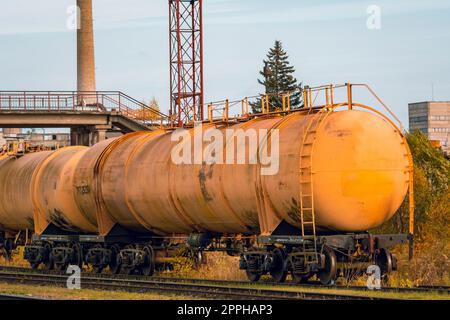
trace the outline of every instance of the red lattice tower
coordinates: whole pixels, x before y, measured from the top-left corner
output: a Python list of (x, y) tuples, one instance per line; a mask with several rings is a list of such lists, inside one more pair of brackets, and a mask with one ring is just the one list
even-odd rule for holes
[(170, 38), (170, 81), (171, 99), (170, 114), (173, 120), (174, 126), (182, 126), (191, 122), (203, 120), (203, 105), (204, 101), (203, 80), (203, 51), (202, 18), (202, 0), (169, 0)]

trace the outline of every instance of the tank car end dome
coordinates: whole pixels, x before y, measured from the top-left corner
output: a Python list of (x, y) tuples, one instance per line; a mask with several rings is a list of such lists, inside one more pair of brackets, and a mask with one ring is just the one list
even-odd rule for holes
[(318, 133), (317, 142), (314, 153), (314, 182), (316, 210), (321, 214), (319, 224), (332, 230), (349, 231), (365, 231), (379, 226), (391, 218), (398, 209), (406, 196), (408, 188), (409, 170), (408, 151), (400, 132), (385, 120), (375, 114), (365, 111), (353, 110), (332, 113)]

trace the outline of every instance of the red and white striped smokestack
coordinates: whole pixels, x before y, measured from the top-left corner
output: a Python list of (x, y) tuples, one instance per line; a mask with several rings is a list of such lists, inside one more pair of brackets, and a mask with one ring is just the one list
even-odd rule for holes
[(77, 0), (77, 5), (79, 9), (80, 18), (78, 18), (79, 24), (77, 31), (77, 85), (78, 91), (96, 91), (95, 69), (94, 46), (93, 21), (92, 6), (92, 0)]

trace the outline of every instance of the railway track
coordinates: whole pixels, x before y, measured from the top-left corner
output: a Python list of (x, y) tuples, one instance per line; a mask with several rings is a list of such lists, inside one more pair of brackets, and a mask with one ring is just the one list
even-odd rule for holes
[[(362, 291), (368, 291), (366, 292), (374, 291), (364, 286), (336, 285), (328, 286), (324, 286), (313, 282), (304, 284), (300, 284), (289, 282), (281, 284), (267, 281), (268, 282), (259, 282), (255, 285), (270, 286), (276, 286), (292, 288), (322, 289), (326, 288), (331, 289), (343, 290)], [(379, 291), (385, 292), (404, 293), (415, 293), (438, 292), (446, 294), (450, 294), (450, 287), (446, 286), (420, 286), (418, 287), (382, 287)], [(177, 281), (184, 282), (182, 281), (192, 282), (196, 282), (201, 283), (206, 281), (212, 283), (220, 284), (237, 285), (250, 285), (251, 283), (243, 281), (210, 280), (196, 279), (189, 279), (177, 278)], [(159, 278), (163, 280), (173, 280), (173, 278)]]
[[(197, 286), (208, 290), (237, 287), (239, 289), (264, 291), (277, 292), (272, 298), (276, 299), (284, 297), (279, 292), (286, 292), (282, 288), (284, 287), (292, 290), (296, 288), (301, 289), (322, 289), (347, 290), (367, 292), (373, 291), (363, 286), (351, 286), (337, 285), (326, 287), (313, 283), (305, 284), (286, 283), (281, 284), (270, 282), (261, 282), (254, 284), (244, 281), (211, 280), (207, 279), (189, 278), (161, 277), (157, 276), (151, 277), (146, 277), (139, 275), (117, 275), (86, 273), (82, 273), (82, 277), (84, 286), (88, 286), (91, 282), (98, 287), (99, 284), (113, 283), (108, 287), (120, 287), (120, 284), (126, 284), (125, 288), (131, 288), (135, 283), (137, 289), (144, 289), (139, 285), (144, 284), (145, 286), (152, 285), (164, 291), (162, 287), (169, 288), (175, 284), (177, 291), (183, 286)], [(33, 275), (37, 277), (52, 277), (47, 280), (63, 279), (66, 281), (68, 275), (61, 272), (41, 270), (33, 270), (28, 268), (8, 267), (0, 266), (0, 281), (5, 274), (11, 276), (16, 273), (26, 276)], [(419, 286), (421, 287), (409, 288), (384, 287), (380, 291), (384, 292), (405, 293), (417, 293), (438, 292), (444, 294), (450, 294), (450, 287), (446, 286)], [(354, 298), (355, 296), (350, 296), (342, 293), (341, 297), (346, 298)], [(197, 293), (208, 293), (204, 289)], [(331, 294), (325, 294), (325, 298), (329, 298)], [(272, 290), (275, 285), (278, 290)], [(314, 292), (310, 295), (314, 299)], [(307, 291), (302, 293), (309, 294)], [(192, 292), (191, 289), (186, 292)], [(115, 285), (116, 281), (119, 285)]]
[(32, 300), (30, 301), (39, 300), (43, 300), (33, 297), (26, 296), (20, 295), (14, 295), (0, 294), (0, 301), (25, 301)]
[(425, 285), (417, 287), (420, 289), (436, 291), (436, 290), (440, 291), (444, 291), (445, 292), (450, 293), (450, 286), (439, 285), (435, 286), (430, 286)]
[[(82, 274), (82, 287), (87, 288), (111, 290), (118, 290), (130, 292), (155, 292), (176, 294), (181, 295), (235, 299), (280, 300), (386, 300), (381, 298), (343, 294), (316, 292), (292, 291), (276, 289), (265, 289), (253, 287), (246, 283), (247, 286), (242, 286), (238, 287), (233, 285), (223, 283), (222, 285), (206, 281), (201, 282), (191, 282), (174, 278), (156, 278), (135, 279), (131, 277), (111, 277), (88, 274)], [(67, 283), (67, 274), (47, 273), (27, 269), (17, 268), (6, 268), (0, 267), (0, 282), (19, 283), (38, 285), (52, 285), (65, 287)]]
[[(115, 275), (105, 274), (83, 273), (83, 277), (107, 278), (130, 280), (147, 280), (163, 282), (191, 283), (202, 284), (209, 284), (225, 286), (255, 286), (253, 285), (272, 287), (274, 286), (294, 288), (294, 287), (311, 289), (326, 288), (342, 290), (367, 291), (372, 291), (364, 286), (357, 286), (337, 285), (325, 287), (322, 285), (314, 283), (300, 284), (289, 282), (281, 284), (267, 281), (265, 282), (258, 282), (257, 284), (253, 284), (247, 281), (212, 280), (208, 279), (190, 278), (163, 277), (157, 276), (149, 277), (145, 277), (141, 275)], [(432, 292), (439, 292), (447, 294), (450, 294), (450, 286), (421, 286), (417, 287), (384, 287), (380, 290), (386, 292), (409, 293), (417, 292), (421, 293)], [(4, 271), (19, 272), (29, 272), (43, 274), (47, 274), (66, 275), (63, 273), (54, 271), (34, 270), (28, 268), (8, 267), (0, 266), (0, 272)]]

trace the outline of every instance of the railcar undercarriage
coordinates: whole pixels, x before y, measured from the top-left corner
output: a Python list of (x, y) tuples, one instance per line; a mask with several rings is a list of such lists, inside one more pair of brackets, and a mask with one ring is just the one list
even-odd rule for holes
[(372, 235), (368, 233), (351, 234), (319, 236), (315, 244), (310, 238), (293, 236), (272, 236), (259, 238), (260, 247), (251, 249), (241, 254), (240, 269), (245, 270), (250, 281), (257, 282), (264, 274), (270, 274), (274, 282), (284, 282), (289, 273), (295, 283), (302, 283), (306, 282), (315, 275), (323, 285), (333, 285), (340, 276), (346, 277), (363, 275), (371, 264), (380, 266), (381, 276), (385, 278), (397, 268), (397, 259), (395, 255), (389, 252), (388, 247), (407, 242), (409, 236), (400, 234), (392, 235)]
[(270, 275), (274, 282), (283, 283), (289, 274), (295, 283), (304, 283), (315, 275), (323, 285), (331, 285), (341, 276), (348, 277), (364, 274), (370, 264), (379, 266), (383, 278), (396, 269), (396, 257), (389, 252), (388, 248), (408, 241), (408, 235), (372, 235), (368, 233), (345, 234), (318, 236), (315, 243), (310, 237), (286, 235), (251, 237), (204, 234), (193, 234), (187, 237), (101, 237), (93, 235), (35, 235), (31, 245), (25, 246), (24, 257), (30, 264), (32, 268), (39, 268), (41, 264), (46, 269), (63, 271), (70, 265), (90, 265), (96, 274), (108, 269), (112, 273), (137, 274), (152, 276), (156, 269), (170, 268), (174, 257), (181, 254), (192, 257), (196, 265), (204, 263), (203, 252), (225, 252), (230, 255), (240, 257), (239, 268), (245, 271), (250, 281), (257, 282), (263, 275)]
[(3, 231), (0, 231), (0, 256), (2, 256), (9, 260), (11, 256), (13, 251), (19, 243), (20, 244), (24, 244), (26, 241), (24, 236), (20, 233), (15, 234)]

